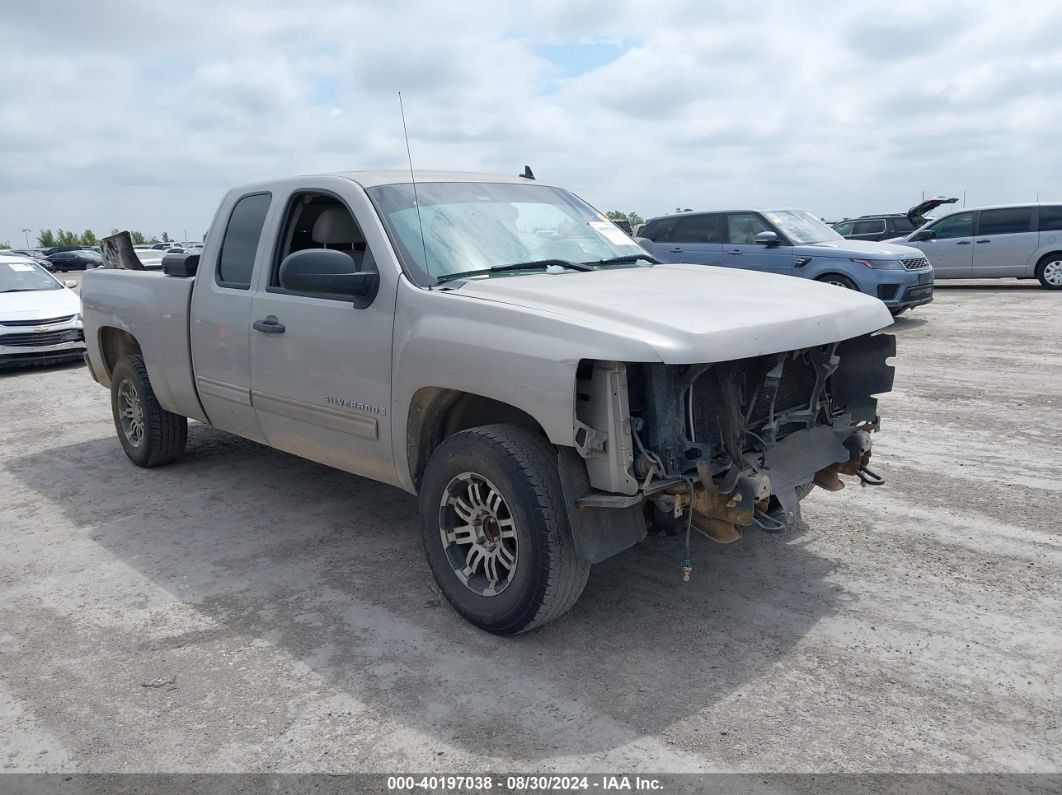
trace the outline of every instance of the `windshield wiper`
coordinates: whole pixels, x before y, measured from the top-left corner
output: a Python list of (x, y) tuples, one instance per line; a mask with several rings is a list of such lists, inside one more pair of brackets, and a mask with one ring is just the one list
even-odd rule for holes
[(11, 288), (13, 289), (0, 290), (0, 293), (7, 293), (22, 292), (37, 291), (37, 288)]
[(592, 265), (604, 265), (633, 263), (640, 260), (644, 260), (652, 264), (661, 264), (659, 260), (647, 253), (636, 255), (627, 255), (608, 258), (586, 263)]
[(504, 265), (453, 273), (444, 274), (436, 278), (437, 284), (473, 276), (486, 275), (496, 273), (543, 269), (552, 266), (562, 267), (578, 271), (588, 271), (592, 270), (588, 265), (561, 259), (544, 259), (534, 261)]

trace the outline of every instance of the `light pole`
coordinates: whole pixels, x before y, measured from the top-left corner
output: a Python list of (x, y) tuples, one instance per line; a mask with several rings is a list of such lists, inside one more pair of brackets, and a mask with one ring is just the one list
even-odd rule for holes
[(31, 230), (30, 228), (23, 228), (20, 230), (24, 233), (26, 241), (26, 246), (28, 250), (29, 246), (29, 240), (28, 235)]

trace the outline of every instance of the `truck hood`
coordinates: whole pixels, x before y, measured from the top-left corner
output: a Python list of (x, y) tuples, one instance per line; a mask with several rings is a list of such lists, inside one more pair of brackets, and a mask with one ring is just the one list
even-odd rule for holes
[(512, 305), (603, 333), (650, 346), (665, 364), (684, 364), (726, 361), (842, 341), (884, 328), (892, 323), (891, 315), (881, 301), (857, 292), (794, 277), (691, 264), (661, 264), (650, 267), (613, 268), (594, 271), (496, 277), (455, 283), (453, 290), (465, 297)]
[(37, 290), (25, 292), (0, 293), (0, 324), (5, 320), (24, 320), (45, 319), (71, 315), (81, 312), (81, 303), (77, 294), (65, 287), (58, 290)]
[(917, 257), (922, 256), (920, 252), (911, 247), (882, 241), (882, 242), (843, 239), (834, 241), (827, 241), (807, 245), (795, 246), (793, 250), (796, 255), (806, 255), (820, 257), (835, 257), (842, 258), (861, 257), (871, 259), (909, 257)]

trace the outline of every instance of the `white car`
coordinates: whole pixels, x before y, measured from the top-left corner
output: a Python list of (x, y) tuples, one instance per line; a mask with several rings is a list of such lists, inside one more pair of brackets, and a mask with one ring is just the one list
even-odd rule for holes
[(0, 256), (0, 366), (54, 362), (82, 358), (85, 350), (80, 298), (71, 288), (76, 282), (61, 282), (31, 259), (23, 257)]

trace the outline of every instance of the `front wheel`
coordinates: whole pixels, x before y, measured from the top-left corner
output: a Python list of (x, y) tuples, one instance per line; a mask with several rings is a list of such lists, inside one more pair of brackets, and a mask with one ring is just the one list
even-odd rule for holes
[(839, 274), (829, 274), (818, 277), (816, 280), (824, 283), (852, 290), (859, 291), (858, 287), (851, 279)]
[(154, 395), (142, 357), (138, 355), (130, 355), (119, 361), (111, 375), (111, 392), (112, 412), (119, 441), (130, 460), (139, 467), (152, 467), (172, 461), (184, 453), (187, 437), (187, 419), (162, 408)]
[(428, 562), (442, 593), (458, 613), (473, 624), (497, 635), (511, 635), (529, 630), (561, 616), (576, 602), (584, 587), (591, 567), (577, 556), (565, 509), (556, 463), (556, 451), (540, 433), (512, 425), (490, 425), (463, 431), (446, 439), (429, 459), (421, 485), (420, 506), (423, 541)]
[(1043, 287), (1052, 290), (1057, 290), (1062, 289), (1062, 253), (1054, 253), (1043, 258), (1038, 265), (1036, 271), (1036, 275)]
[(907, 311), (909, 307), (890, 307), (889, 310), (893, 317), (898, 317)]

